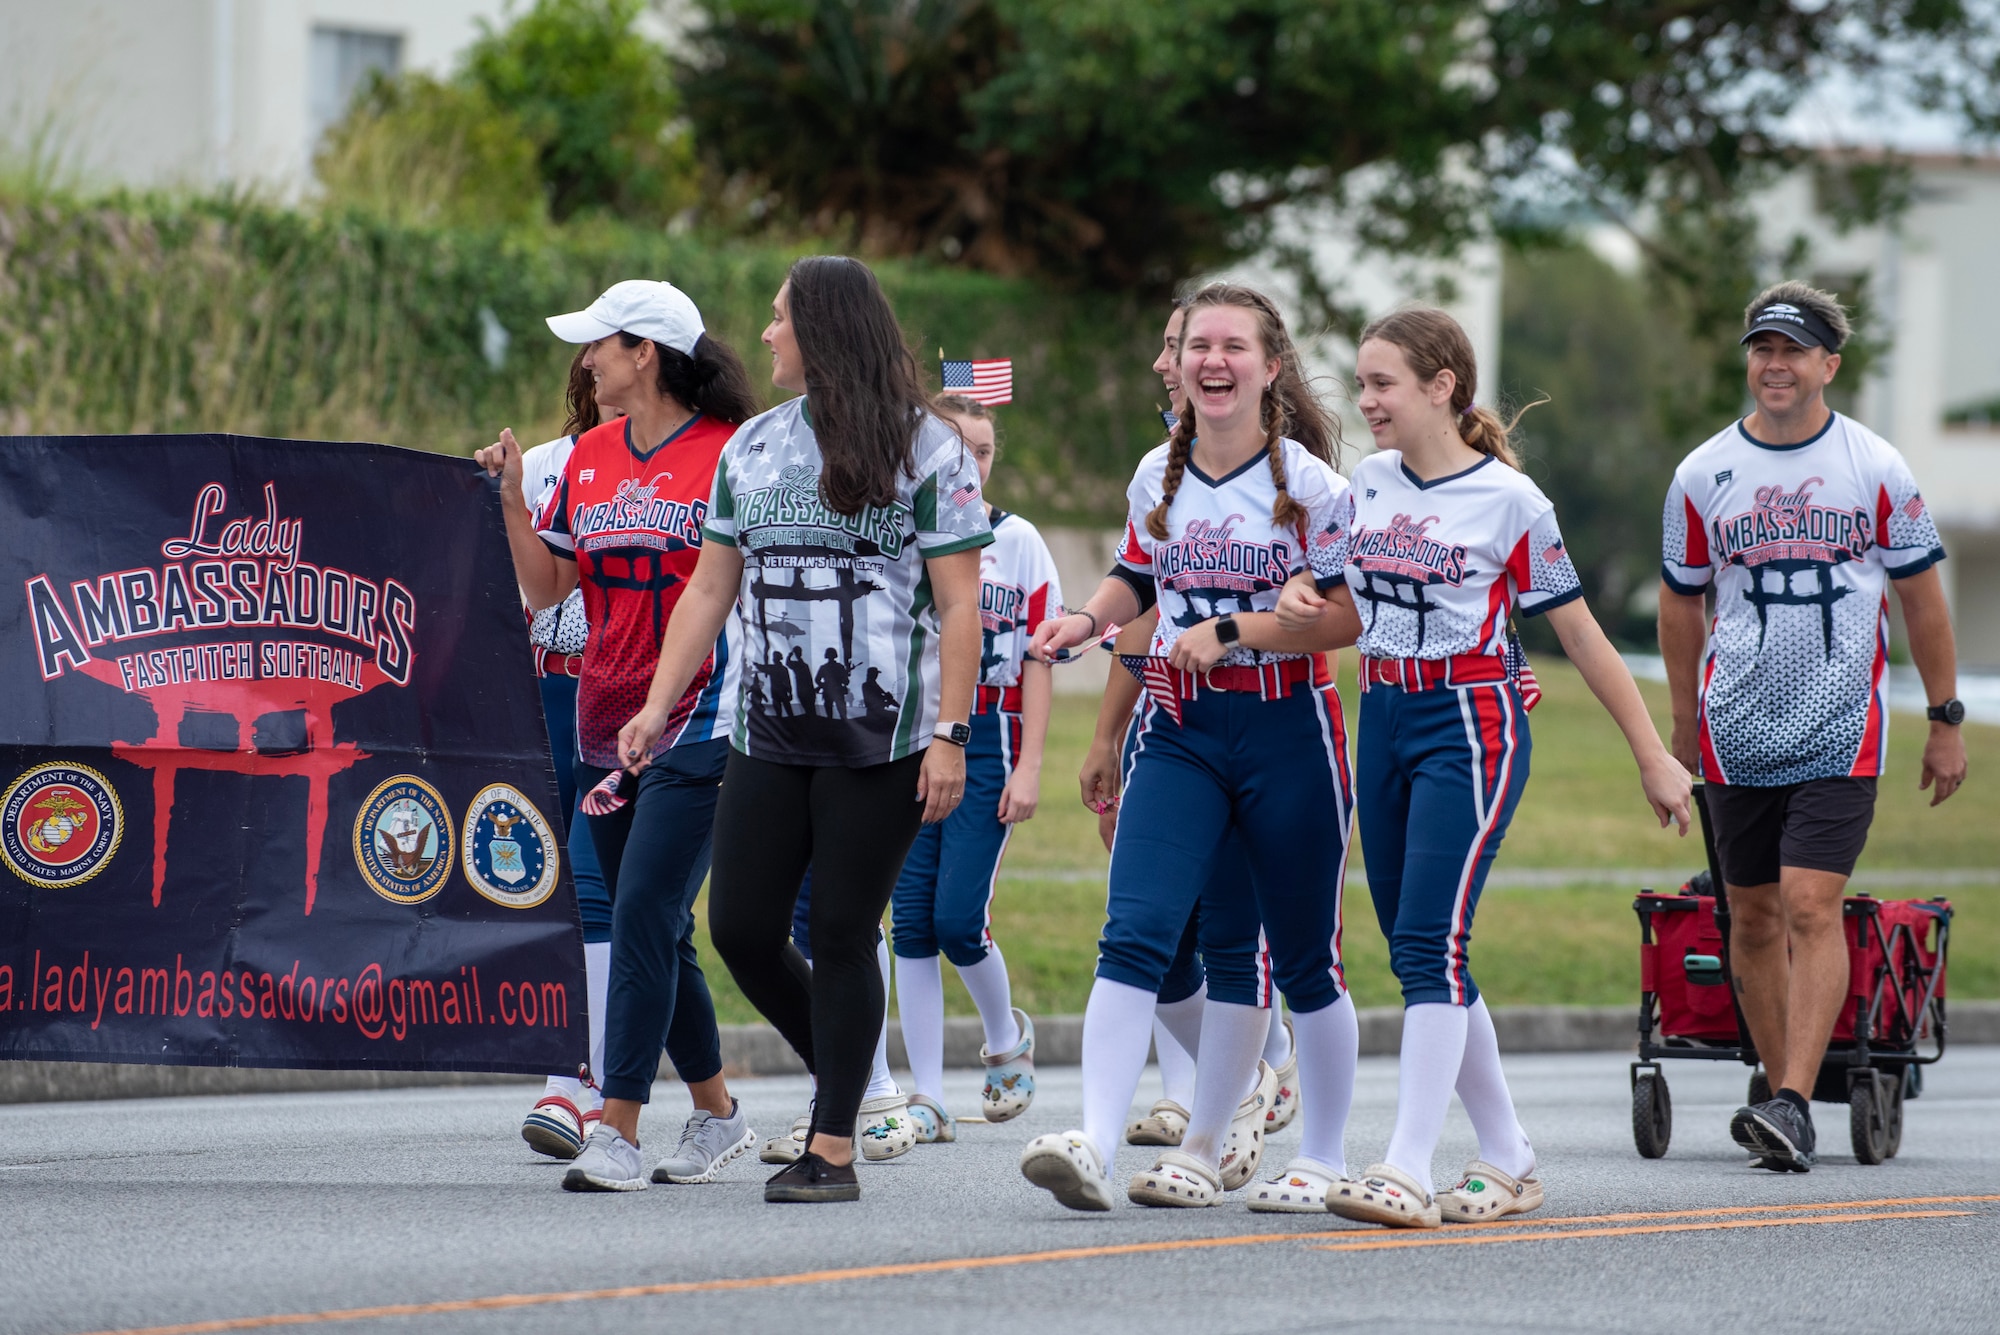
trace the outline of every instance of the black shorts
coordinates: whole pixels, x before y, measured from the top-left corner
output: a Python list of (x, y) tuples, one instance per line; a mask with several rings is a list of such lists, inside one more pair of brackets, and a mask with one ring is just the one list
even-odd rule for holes
[(1865, 844), (1875, 807), (1878, 780), (1872, 777), (1832, 777), (1788, 785), (1763, 787), (1706, 782), (1706, 803), (1725, 883), (1746, 888), (1778, 882), (1781, 865), (1850, 875)]

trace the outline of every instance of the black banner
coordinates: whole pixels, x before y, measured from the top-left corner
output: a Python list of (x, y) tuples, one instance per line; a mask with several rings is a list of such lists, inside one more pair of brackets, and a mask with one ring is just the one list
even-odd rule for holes
[(470, 461), (383, 446), (206, 436), (0, 438), (0, 966), (0, 1057), (211, 1065), (572, 1072), (587, 1052), (582, 946), (551, 761), (495, 487)]

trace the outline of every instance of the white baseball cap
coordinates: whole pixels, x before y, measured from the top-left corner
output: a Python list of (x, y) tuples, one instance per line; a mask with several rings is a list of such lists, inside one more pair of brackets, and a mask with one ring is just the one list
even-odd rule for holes
[(549, 317), (546, 324), (559, 339), (574, 344), (590, 343), (621, 331), (671, 348), (690, 356), (705, 331), (701, 313), (689, 297), (668, 282), (636, 279), (617, 282), (582, 311)]

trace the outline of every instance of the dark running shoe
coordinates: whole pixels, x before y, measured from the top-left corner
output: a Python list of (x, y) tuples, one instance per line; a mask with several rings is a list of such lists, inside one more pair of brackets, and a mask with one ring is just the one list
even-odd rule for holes
[(770, 1178), (764, 1187), (764, 1199), (770, 1203), (809, 1203), (859, 1200), (860, 1188), (853, 1164), (837, 1166), (808, 1150), (795, 1161)]
[(1761, 1166), (1774, 1171), (1806, 1172), (1817, 1161), (1815, 1132), (1810, 1117), (1785, 1098), (1775, 1097), (1764, 1102), (1740, 1108), (1731, 1119), (1730, 1130), (1736, 1143), (1759, 1157)]

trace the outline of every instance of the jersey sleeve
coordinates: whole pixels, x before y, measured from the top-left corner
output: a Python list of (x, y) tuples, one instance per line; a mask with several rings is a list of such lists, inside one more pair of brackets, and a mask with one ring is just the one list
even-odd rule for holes
[(1352, 488), (1329, 468), (1321, 466), (1325, 474), (1324, 485), (1313, 489), (1306, 503), (1308, 514), (1305, 524), (1306, 558), (1319, 590), (1323, 592), (1344, 581), (1351, 548), (1352, 525), (1356, 508)]
[(914, 498), (917, 549), (926, 559), (980, 547), (994, 541), (983, 498), (977, 465), (955, 433), (949, 433), (949, 442), (932, 453), (930, 470), (918, 484)]
[(571, 485), (576, 455), (572, 454), (571, 465), (565, 467), (561, 480), (548, 491), (534, 517), (534, 525), (545, 544), (559, 556), (575, 559), (575, 544), (569, 522)]
[(1691, 596), (1699, 595), (1711, 584), (1714, 574), (1708, 545), (1706, 523), (1676, 474), (1669, 487), (1663, 513), (1662, 580), (1675, 593)]
[(1030, 526), (1029, 531), (1032, 538), (1026, 572), (1027, 602), (1025, 629), (1031, 636), (1043, 621), (1063, 616), (1065, 612), (1058, 571), (1051, 553), (1039, 533)]
[(1147, 527), (1147, 517), (1156, 503), (1145, 483), (1149, 470), (1142, 465), (1128, 486), (1128, 513), (1125, 533), (1117, 551), (1116, 564), (1150, 581), (1154, 573), (1154, 541)]
[(1941, 537), (1912, 474), (1901, 454), (1892, 452), (1878, 488), (1876, 523), (1877, 542), (1884, 568), (1892, 579), (1902, 579), (1922, 572), (1945, 558)]
[(1507, 561), (1508, 574), (1515, 586), (1516, 603), (1523, 615), (1536, 616), (1581, 597), (1583, 589), (1559, 529), (1553, 507), (1544, 503), (1538, 514), (1531, 520)]
[(737, 523), (729, 474), (731, 449), (726, 446), (717, 463), (712, 485), (708, 512), (703, 528), (704, 541), (712, 540), (732, 547), (737, 546)]

